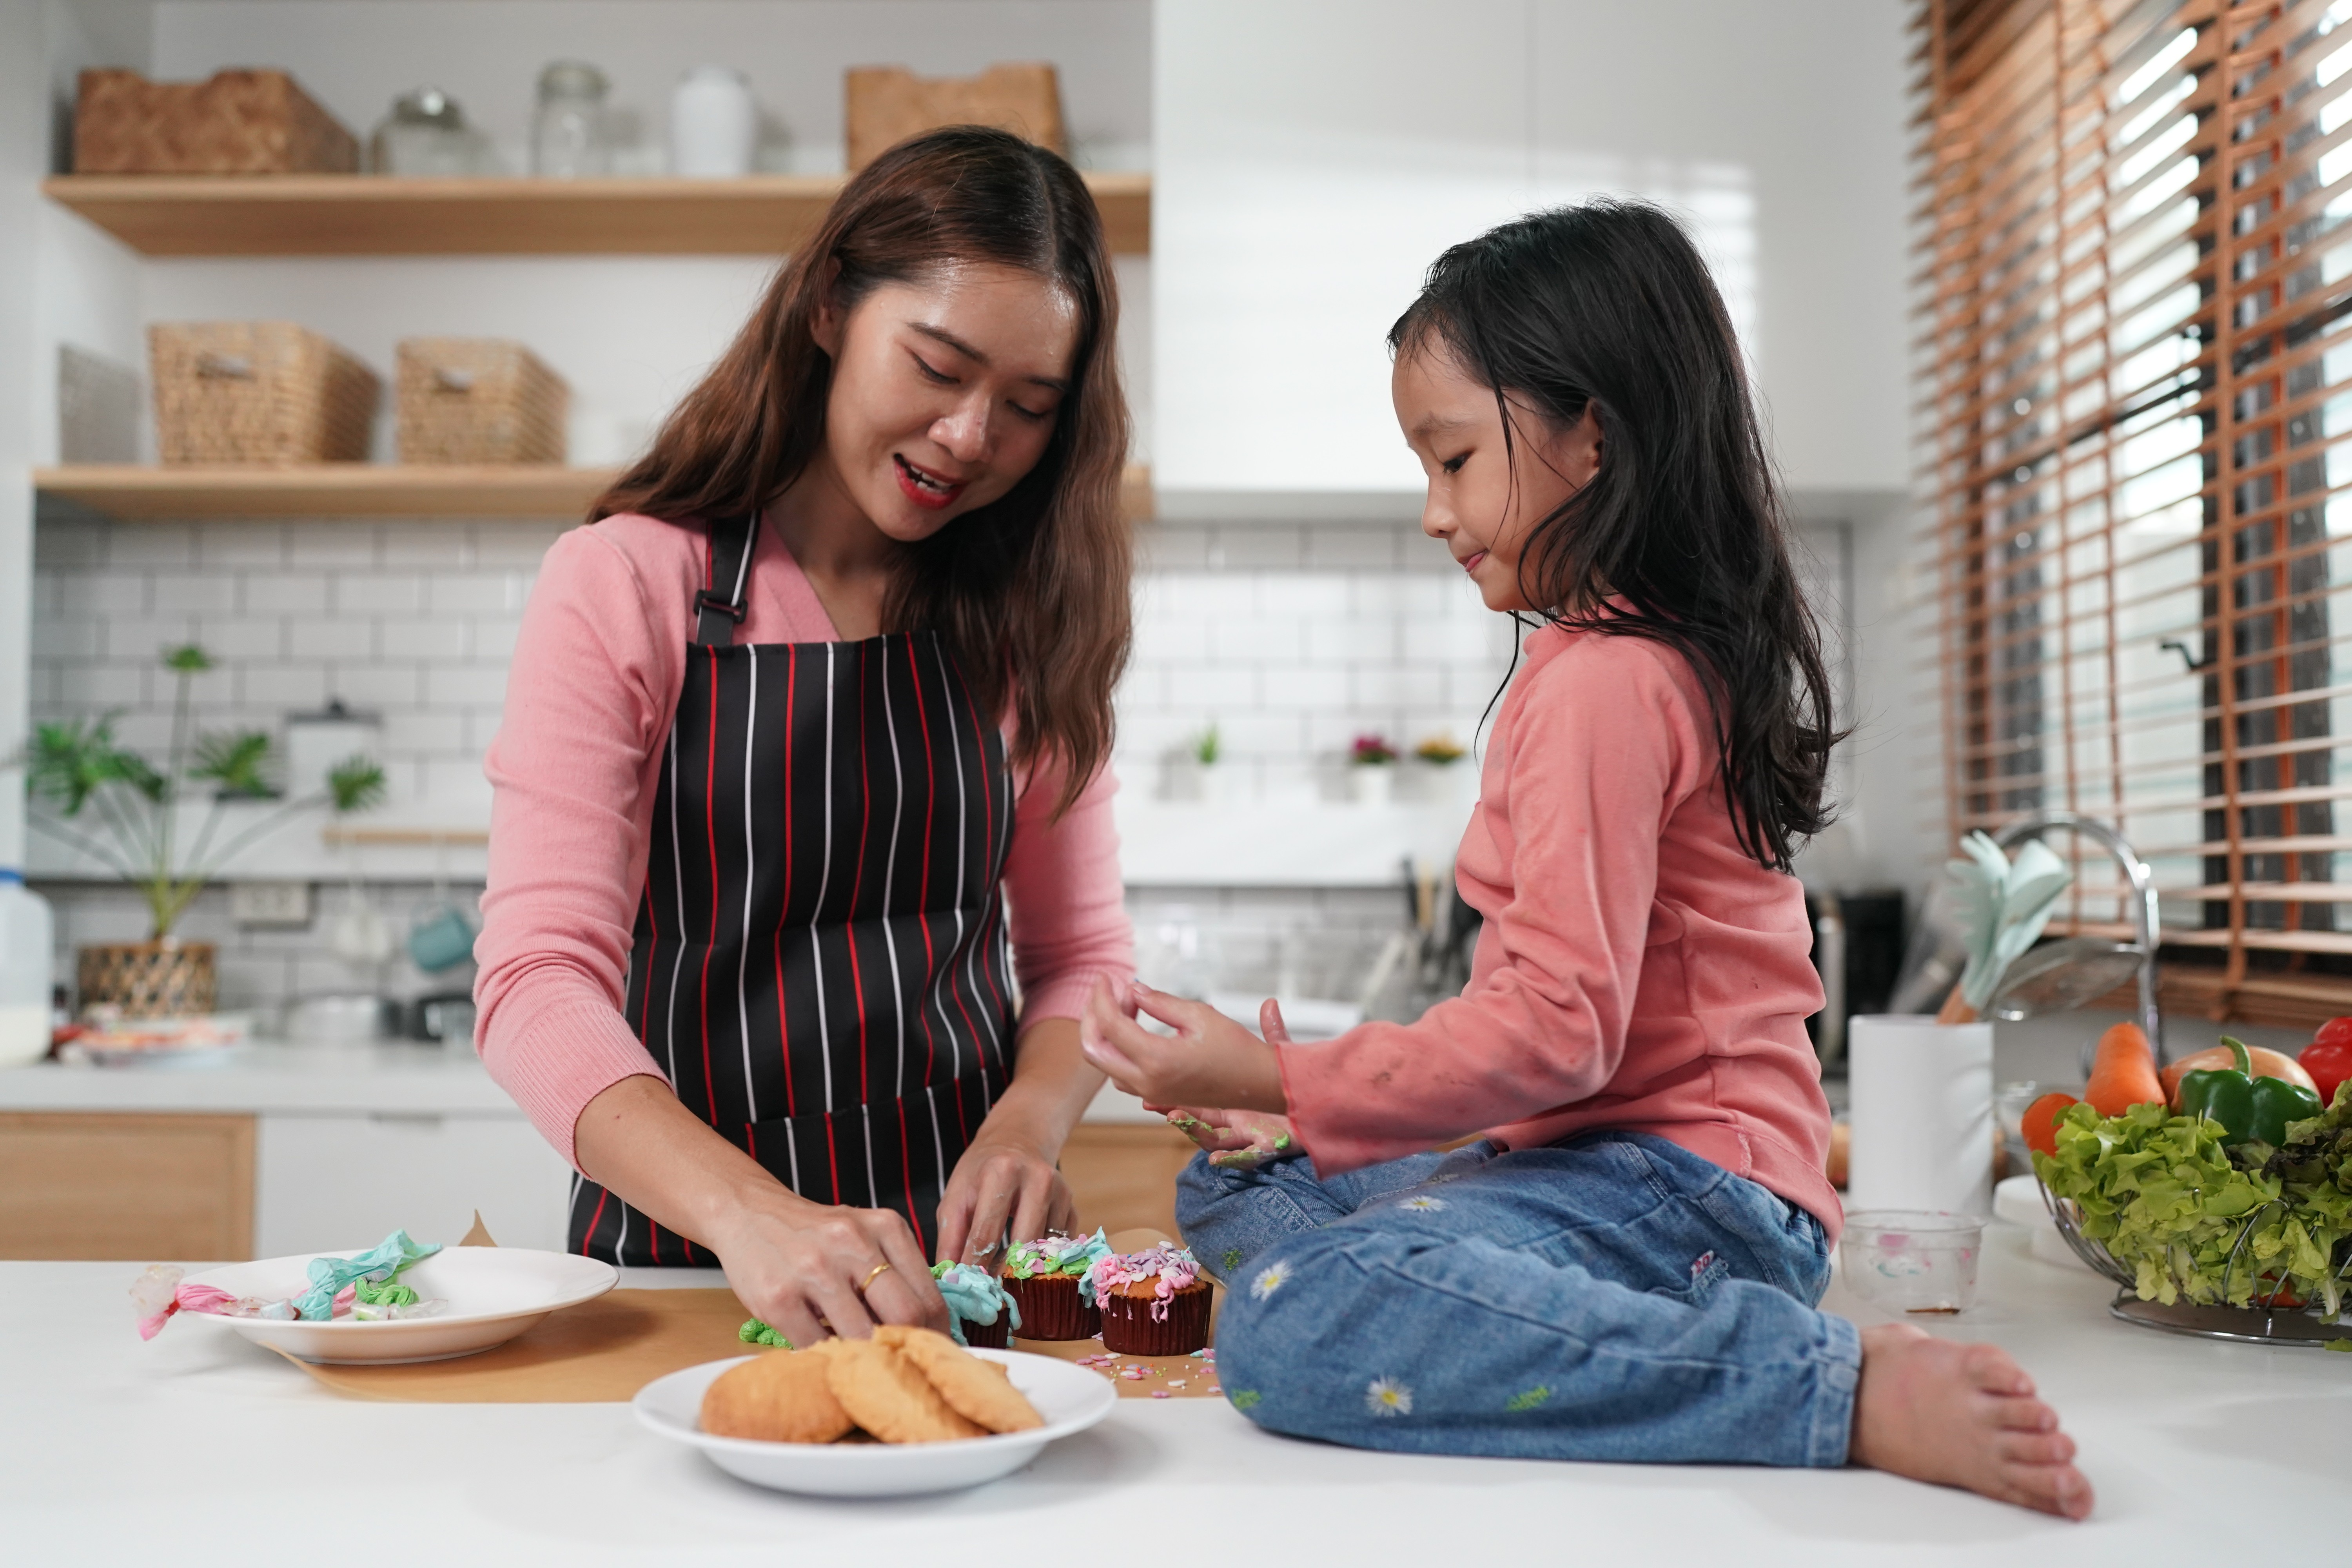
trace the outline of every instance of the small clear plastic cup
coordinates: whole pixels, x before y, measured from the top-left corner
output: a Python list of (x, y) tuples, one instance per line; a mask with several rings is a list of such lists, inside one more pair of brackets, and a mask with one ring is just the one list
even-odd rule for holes
[(1842, 1273), (1847, 1289), (1861, 1299), (1891, 1312), (1956, 1315), (1973, 1306), (1984, 1223), (1979, 1216), (1937, 1212), (1882, 1210), (1848, 1213), (1841, 1241)]

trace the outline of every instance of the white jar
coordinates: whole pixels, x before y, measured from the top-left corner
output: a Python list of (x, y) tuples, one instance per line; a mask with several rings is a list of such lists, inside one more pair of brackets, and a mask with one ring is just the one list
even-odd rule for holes
[(25, 886), (21, 870), (0, 868), (0, 1067), (23, 1065), (40, 1059), (49, 1050), (52, 1019), (53, 918), (46, 900)]
[(751, 173), (758, 130), (758, 110), (750, 85), (741, 72), (721, 66), (705, 64), (688, 72), (674, 90), (669, 130), (672, 174), (684, 177), (738, 178)]

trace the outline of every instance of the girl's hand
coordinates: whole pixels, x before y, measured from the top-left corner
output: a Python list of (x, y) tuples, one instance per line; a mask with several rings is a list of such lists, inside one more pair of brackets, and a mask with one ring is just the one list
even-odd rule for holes
[(1166, 1109), (1165, 1118), (1208, 1154), (1208, 1163), (1223, 1169), (1251, 1170), (1279, 1160), (1306, 1154), (1286, 1116), (1257, 1111), (1185, 1107)]
[(909, 1324), (947, 1331), (947, 1310), (906, 1221), (892, 1211), (814, 1205), (778, 1187), (773, 1199), (744, 1203), (709, 1240), (726, 1268), (727, 1282), (750, 1311), (803, 1348), (832, 1333), (844, 1338), (868, 1338), (877, 1323)]
[(996, 1127), (1002, 1106), (956, 1163), (939, 1209), (938, 1259), (943, 1261), (988, 1264), (994, 1258), (1009, 1230), (1012, 1240), (1029, 1241), (1051, 1230), (1072, 1231), (1076, 1224), (1074, 1196), (1051, 1158), (1037, 1142), (1021, 1136), (1017, 1129)]
[(1173, 1037), (1152, 1034), (1122, 1014), (1107, 982), (1097, 981), (1081, 1020), (1080, 1041), (1085, 1056), (1126, 1091), (1158, 1106), (1216, 1106), (1281, 1113), (1287, 1109), (1275, 1047), (1204, 1003), (1186, 1001), (1135, 983), (1132, 993), (1137, 1008), (1177, 1030)]

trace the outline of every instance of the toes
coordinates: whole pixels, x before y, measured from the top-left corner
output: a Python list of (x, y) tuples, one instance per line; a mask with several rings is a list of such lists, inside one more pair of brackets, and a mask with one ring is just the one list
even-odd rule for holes
[(2062, 1432), (2045, 1433), (2005, 1433), (1997, 1440), (1995, 1451), (2005, 1462), (2017, 1465), (2052, 1467), (2067, 1464), (2075, 1457), (2076, 1447), (2072, 1438)]
[(2060, 1424), (2056, 1412), (2038, 1400), (2028, 1397), (2003, 1397), (1991, 1402), (1989, 1406), (1989, 1419), (1996, 1428), (2006, 1431), (2043, 1433), (2055, 1431)]
[(2055, 1486), (2055, 1494), (2059, 1512), (2067, 1518), (2079, 1520), (2089, 1517), (2095, 1504), (2094, 1491), (2086, 1478), (2070, 1465), (2061, 1468)]
[(2007, 1353), (1994, 1345), (1976, 1345), (1970, 1347), (1962, 1359), (1963, 1372), (1972, 1384), (1982, 1391), (2018, 1397), (2030, 1397), (2033, 1392), (2032, 1381)]

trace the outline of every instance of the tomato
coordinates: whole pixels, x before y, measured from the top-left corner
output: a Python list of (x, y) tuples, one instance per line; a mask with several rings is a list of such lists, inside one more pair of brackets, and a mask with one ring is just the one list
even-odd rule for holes
[(2332, 1104), (2338, 1085), (2352, 1077), (2352, 1016), (2338, 1016), (2322, 1025), (2315, 1034), (2314, 1043), (2298, 1055), (2298, 1063), (2308, 1072), (2324, 1104)]
[(2074, 1096), (2053, 1091), (2039, 1098), (2027, 1108), (2021, 1119), (2021, 1131), (2024, 1142), (2032, 1151), (2054, 1156), (2056, 1150), (2054, 1136), (2054, 1121), (2069, 1108), (2077, 1102)]

